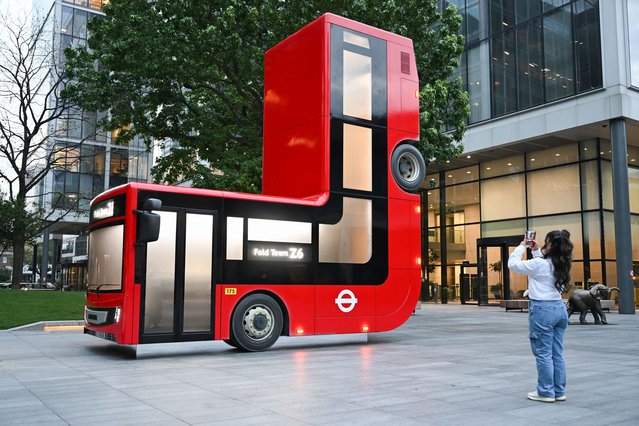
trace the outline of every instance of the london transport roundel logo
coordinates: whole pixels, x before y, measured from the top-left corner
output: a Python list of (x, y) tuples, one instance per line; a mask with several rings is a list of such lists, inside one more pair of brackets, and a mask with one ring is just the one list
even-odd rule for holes
[(340, 292), (335, 300), (335, 302), (341, 311), (347, 313), (353, 310), (358, 301), (353, 292), (349, 289), (345, 289)]

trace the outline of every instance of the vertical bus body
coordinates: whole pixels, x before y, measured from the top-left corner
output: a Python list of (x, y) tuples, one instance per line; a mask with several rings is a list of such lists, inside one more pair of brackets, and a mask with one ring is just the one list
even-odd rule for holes
[[(89, 256), (89, 281), (85, 311), (85, 332), (123, 344), (219, 339), (244, 350), (263, 350), (281, 336), (387, 331), (402, 325), (414, 310), (420, 290), (420, 197), (405, 190), (418, 188), (424, 174), (423, 160), (411, 143), (419, 138), (418, 80), (412, 40), (327, 13), (268, 51), (265, 57), (263, 191), (261, 195), (138, 183), (130, 183), (100, 194), (91, 204)], [(145, 239), (145, 221), (159, 217), (159, 233), (155, 241)]]

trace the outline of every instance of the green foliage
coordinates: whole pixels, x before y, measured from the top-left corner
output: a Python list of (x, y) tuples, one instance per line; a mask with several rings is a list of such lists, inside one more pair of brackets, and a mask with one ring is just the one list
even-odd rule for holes
[(25, 199), (16, 199), (12, 201), (0, 196), (0, 225), (0, 250), (5, 250), (6, 248), (31, 242), (38, 236), (41, 230), (41, 218), (43, 213), (41, 209), (27, 209)]
[[(158, 141), (174, 140), (180, 145), (154, 167), (153, 174), (156, 179), (172, 183), (181, 178), (192, 179), (195, 186), (259, 192), (261, 185), (261, 168), (264, 52), (322, 14), (330, 12), (413, 38), (421, 87), (421, 138), (419, 146), (427, 160), (439, 161), (456, 157), (461, 153), (460, 141), (465, 129), (465, 120), (471, 110), (460, 79), (450, 80), (463, 49), (463, 39), (457, 33), (462, 19), (452, 7), (439, 15), (436, 0), (374, 1), (311, 0), (307, 1), (257, 0), (200, 1), (196, 0), (129, 0), (113, 2), (104, 8), (106, 19), (95, 19), (89, 25), (92, 36), (88, 42), (91, 51), (80, 48), (66, 51), (68, 75), (77, 83), (69, 85), (65, 95), (88, 110), (111, 110), (111, 118), (100, 123), (108, 130), (123, 129), (118, 138), (118, 143), (126, 143), (137, 135), (150, 146)], [(446, 129), (455, 129), (449, 133), (442, 133)]]
[(12, 274), (11, 270), (10, 270), (6, 268), (0, 268), (0, 283), (4, 283), (12, 281), (11, 280)]
[(86, 295), (82, 292), (31, 291), (7, 290), (0, 290), (0, 329), (5, 329), (40, 321), (67, 320), (79, 320), (83, 318), (83, 308)]

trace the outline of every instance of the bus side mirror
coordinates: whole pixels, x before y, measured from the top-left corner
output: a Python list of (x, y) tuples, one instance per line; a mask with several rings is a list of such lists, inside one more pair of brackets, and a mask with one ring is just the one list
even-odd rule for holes
[(150, 210), (159, 210), (162, 204), (160, 199), (148, 198), (143, 205), (143, 210), (133, 210), (138, 215), (137, 228), (137, 244), (157, 241), (159, 237), (160, 225), (160, 216), (156, 213), (154, 213)]

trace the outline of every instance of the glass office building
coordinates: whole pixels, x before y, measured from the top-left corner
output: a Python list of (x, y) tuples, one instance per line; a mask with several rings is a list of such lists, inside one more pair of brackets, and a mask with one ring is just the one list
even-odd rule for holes
[(526, 229), (535, 229), (540, 242), (549, 230), (569, 229), (574, 245), (573, 281), (576, 287), (586, 288), (596, 282), (611, 286), (634, 285), (633, 265), (639, 264), (639, 91), (639, 2), (628, 1), (604, 2), (593, 0), (457, 0), (442, 2), (442, 7), (453, 3), (463, 18), (461, 33), (465, 36), (466, 46), (459, 71), (469, 94), (471, 110), (462, 157), (444, 164), (429, 165), (423, 192), (425, 280), (423, 299), (485, 304), (505, 299), (522, 298), (527, 278), (509, 272), (506, 265), (509, 252), (520, 243)]
[[(105, 190), (132, 181), (149, 181), (152, 158), (143, 143), (136, 139), (128, 146), (116, 145), (112, 143), (115, 135), (101, 130), (96, 126), (104, 113), (91, 112), (72, 106), (55, 123), (50, 130), (51, 143), (49, 148), (53, 157), (53, 165), (40, 190), (44, 207), (49, 209), (53, 222), (43, 236), (44, 253), (49, 257), (49, 263), (55, 266), (58, 284), (67, 288), (81, 290), (86, 279), (86, 232), (88, 224), (88, 212), (91, 199)], [(102, 15), (101, 7), (108, 0), (39, 0), (36, 5), (42, 10), (50, 10), (54, 49), (59, 50), (56, 56), (60, 67), (64, 65), (64, 48), (86, 44), (88, 36), (88, 21), (93, 17)], [(79, 239), (69, 238), (70, 235), (79, 235)], [(70, 253), (69, 247), (75, 248)], [(84, 246), (84, 250), (77, 249)]]

